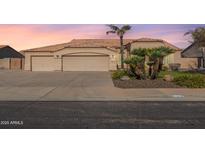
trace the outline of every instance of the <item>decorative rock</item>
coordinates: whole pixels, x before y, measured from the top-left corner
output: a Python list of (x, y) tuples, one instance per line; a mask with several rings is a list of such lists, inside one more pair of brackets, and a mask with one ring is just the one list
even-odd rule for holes
[(126, 81), (131, 79), (127, 76), (124, 76), (120, 79)]
[(173, 76), (169, 75), (165, 75), (163, 79), (166, 81), (169, 81), (170, 82), (174, 80)]

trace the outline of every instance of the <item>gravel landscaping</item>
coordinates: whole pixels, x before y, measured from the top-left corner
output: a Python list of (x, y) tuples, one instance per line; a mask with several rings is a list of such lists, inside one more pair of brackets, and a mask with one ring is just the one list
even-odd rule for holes
[(120, 88), (181, 88), (181, 87), (177, 85), (172, 82), (165, 81), (161, 79), (153, 80), (124, 80), (116, 79), (118, 80), (113, 80), (114, 86)]

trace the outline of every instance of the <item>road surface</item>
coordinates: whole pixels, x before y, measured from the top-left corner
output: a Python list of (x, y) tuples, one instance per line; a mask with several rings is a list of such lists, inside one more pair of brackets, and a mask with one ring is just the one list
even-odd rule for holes
[(57, 128), (61, 129), (63, 128), (68, 129), (72, 128), (75, 129), (88, 128), (93, 129), (98, 128), (105, 129), (103, 128), (111, 129), (109, 128), (123, 129), (127, 128), (128, 129), (147, 128), (151, 129), (160, 128), (205, 128), (205, 102), (140, 102), (136, 102), (132, 101), (128, 102), (122, 101), (98, 102), (92, 101), (94, 102), (71, 102), (73, 101), (65, 102), (60, 102), (56, 101), (50, 102), (43, 101), (19, 102), (21, 101), (15, 102), (0, 102), (0, 128), (47, 128), (52, 129)]

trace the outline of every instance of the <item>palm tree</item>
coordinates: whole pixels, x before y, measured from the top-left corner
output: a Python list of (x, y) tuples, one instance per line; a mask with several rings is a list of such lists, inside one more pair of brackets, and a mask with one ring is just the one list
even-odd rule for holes
[(143, 70), (144, 70), (144, 58), (143, 56), (135, 55), (131, 55), (131, 56), (125, 59), (124, 62), (127, 64), (129, 64), (129, 69), (128, 73), (133, 76), (134, 75), (136, 79), (145, 79), (145, 74)]
[[(173, 53), (173, 49), (166, 47), (161, 46), (161, 47), (149, 49), (148, 48), (147, 55), (149, 57), (149, 61), (147, 63), (149, 66), (149, 75), (151, 75), (151, 79), (156, 79), (157, 77), (157, 75), (159, 71), (160, 59), (164, 59), (163, 58), (171, 53)], [(152, 72), (151, 67), (153, 67), (153, 71)]]
[(124, 35), (127, 31), (131, 29), (131, 26), (129, 25), (124, 25), (121, 27), (119, 27), (115, 25), (110, 24), (112, 25), (107, 25), (111, 30), (106, 32), (107, 35), (111, 33), (114, 34), (118, 34), (116, 35), (120, 37), (120, 46), (121, 62), (121, 68), (124, 69), (124, 56), (123, 58), (124, 50), (123, 39)]

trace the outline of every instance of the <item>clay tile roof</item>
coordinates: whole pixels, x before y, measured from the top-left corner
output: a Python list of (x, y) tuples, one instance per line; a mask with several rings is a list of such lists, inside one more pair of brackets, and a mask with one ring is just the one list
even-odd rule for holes
[(175, 50), (179, 51), (183, 50), (179, 48), (163, 40), (163, 44), (164, 43), (166, 47), (169, 47)]
[[(105, 48), (109, 48), (113, 49), (121, 47), (120, 46), (120, 40), (118, 39), (75, 39), (71, 41), (71, 42), (59, 44), (42, 47), (30, 49), (20, 51), (22, 52), (33, 51), (39, 52), (37, 51), (44, 51), (53, 52), (66, 48), (81, 48), (85, 47), (90, 48), (98, 48), (102, 47)], [(158, 39), (145, 38), (141, 38), (139, 39), (124, 39), (124, 45), (135, 42), (159, 42), (159, 41), (164, 43), (165, 45), (165, 46), (173, 48), (177, 50), (179, 50), (180, 49), (171, 44), (165, 41)]]
[(163, 43), (165, 47), (167, 47), (171, 48), (175, 50), (181, 50), (181, 49), (169, 43), (168, 42), (161, 39), (157, 39), (147, 38), (139, 38), (141, 39), (137, 39), (129, 43), (140, 42), (162, 42)]
[[(32, 51), (45, 51), (54, 52), (60, 50), (64, 48), (70, 47), (71, 48), (75, 48), (80, 47), (78, 48), (85, 47), (91, 47), (89, 48), (98, 47), (103, 47), (107, 48), (108, 47), (112, 48), (116, 48), (120, 47), (120, 43), (119, 39), (75, 39), (71, 41), (71, 42), (59, 44), (42, 47), (36, 48), (31, 49), (23, 50), (23, 52)], [(124, 44), (126, 44), (134, 40), (135, 39), (125, 39), (124, 42)]]
[(135, 41), (146, 42), (152, 42), (161, 41), (159, 42), (164, 41), (160, 39), (146, 38), (138, 38), (140, 39), (136, 39)]
[(38, 52), (39, 51), (43, 51), (54, 52), (62, 49), (66, 47), (66, 45), (67, 47), (69, 43), (64, 43), (60, 44), (52, 45), (41, 47), (35, 48), (23, 50), (20, 52), (34, 51)]
[[(69, 43), (67, 47), (104, 47), (119, 48), (120, 46), (120, 40), (118, 39), (75, 39), (73, 40)], [(124, 42), (124, 44), (126, 44), (134, 40), (135, 39), (125, 39)]]

